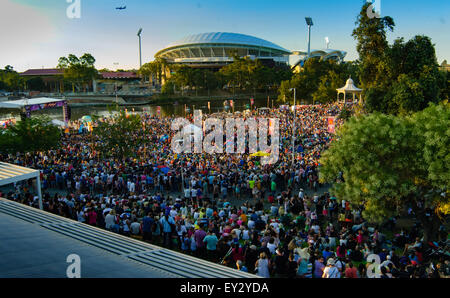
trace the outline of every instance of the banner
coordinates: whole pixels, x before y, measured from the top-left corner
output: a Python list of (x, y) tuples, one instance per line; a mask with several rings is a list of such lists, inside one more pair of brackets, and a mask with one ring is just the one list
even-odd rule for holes
[(40, 110), (53, 108), (62, 107), (64, 106), (65, 101), (60, 101), (58, 102), (54, 102), (43, 104), (39, 104), (29, 105), (25, 107), (26, 111), (29, 112)]

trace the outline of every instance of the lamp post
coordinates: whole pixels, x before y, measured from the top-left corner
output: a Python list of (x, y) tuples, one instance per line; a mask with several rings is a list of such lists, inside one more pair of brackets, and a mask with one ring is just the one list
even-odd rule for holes
[(140, 28), (137, 34), (137, 35), (139, 38), (139, 54), (140, 64), (140, 68), (142, 67), (142, 63), (141, 48), (141, 38), (142, 28)]
[(305, 17), (306, 22), (308, 26), (308, 54), (307, 58), (309, 58), (310, 54), (310, 44), (311, 30), (311, 26), (313, 26), (313, 22), (311, 17)]
[(294, 164), (294, 160), (295, 152), (294, 148), (295, 146), (295, 136), (296, 128), (295, 130), (296, 122), (296, 88), (291, 88), (290, 91), (294, 90), (294, 116), (293, 125), (292, 142), (292, 164)]

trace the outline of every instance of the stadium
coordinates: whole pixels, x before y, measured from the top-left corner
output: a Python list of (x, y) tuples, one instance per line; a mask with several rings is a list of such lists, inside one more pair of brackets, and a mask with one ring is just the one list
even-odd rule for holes
[(299, 59), (292, 67), (293, 69), (297, 69), (303, 67), (305, 61), (310, 58), (318, 58), (325, 61), (326, 60), (333, 60), (339, 63), (345, 62), (344, 61), (344, 59), (347, 53), (347, 52), (339, 50), (331, 49), (325, 48), (327, 49), (312, 49), (308, 57), (308, 52), (304, 51), (293, 51), (292, 55), (300, 57), (299, 58)]
[(243, 34), (219, 32), (213, 32), (211, 33), (206, 33), (191, 35), (171, 44), (164, 49), (155, 54), (155, 58), (164, 58), (168, 63), (183, 64), (196, 67), (219, 68), (233, 61), (233, 55), (236, 54), (241, 57), (248, 57), (277, 64), (288, 64), (291, 51), (283, 48), (271, 42), (255, 37)]
[(325, 60), (334, 60), (341, 63), (346, 55), (345, 51), (330, 49), (323, 49), (311, 50), (309, 57), (307, 51), (291, 51), (269, 41), (256, 37), (238, 33), (216, 32), (190, 35), (169, 45), (155, 54), (155, 58), (160, 58), (164, 59), (170, 64), (181, 64), (196, 68), (220, 68), (233, 61), (233, 56), (248, 57), (259, 60), (265, 64), (271, 65), (282, 64), (289, 64), (290, 57), (298, 57), (298, 60), (293, 64), (292, 68), (301, 68), (306, 60), (310, 58), (319, 58)]

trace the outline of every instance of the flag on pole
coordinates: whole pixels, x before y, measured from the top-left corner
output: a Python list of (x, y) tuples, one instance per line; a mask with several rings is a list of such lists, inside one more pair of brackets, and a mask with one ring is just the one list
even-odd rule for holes
[(328, 132), (331, 133), (335, 133), (335, 118), (337, 117), (328, 117), (327, 121), (328, 123)]

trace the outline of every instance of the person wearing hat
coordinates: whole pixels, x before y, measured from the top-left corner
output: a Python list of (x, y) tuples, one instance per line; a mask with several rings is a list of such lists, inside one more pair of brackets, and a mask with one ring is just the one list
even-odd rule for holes
[(258, 258), (258, 253), (256, 245), (251, 245), (245, 252), (244, 256), (245, 264), (249, 272), (254, 272), (255, 268), (255, 264)]
[(333, 258), (329, 258), (327, 262), (327, 266), (325, 268), (323, 272), (322, 278), (340, 278), (340, 273), (336, 266), (335, 267), (335, 262)]

